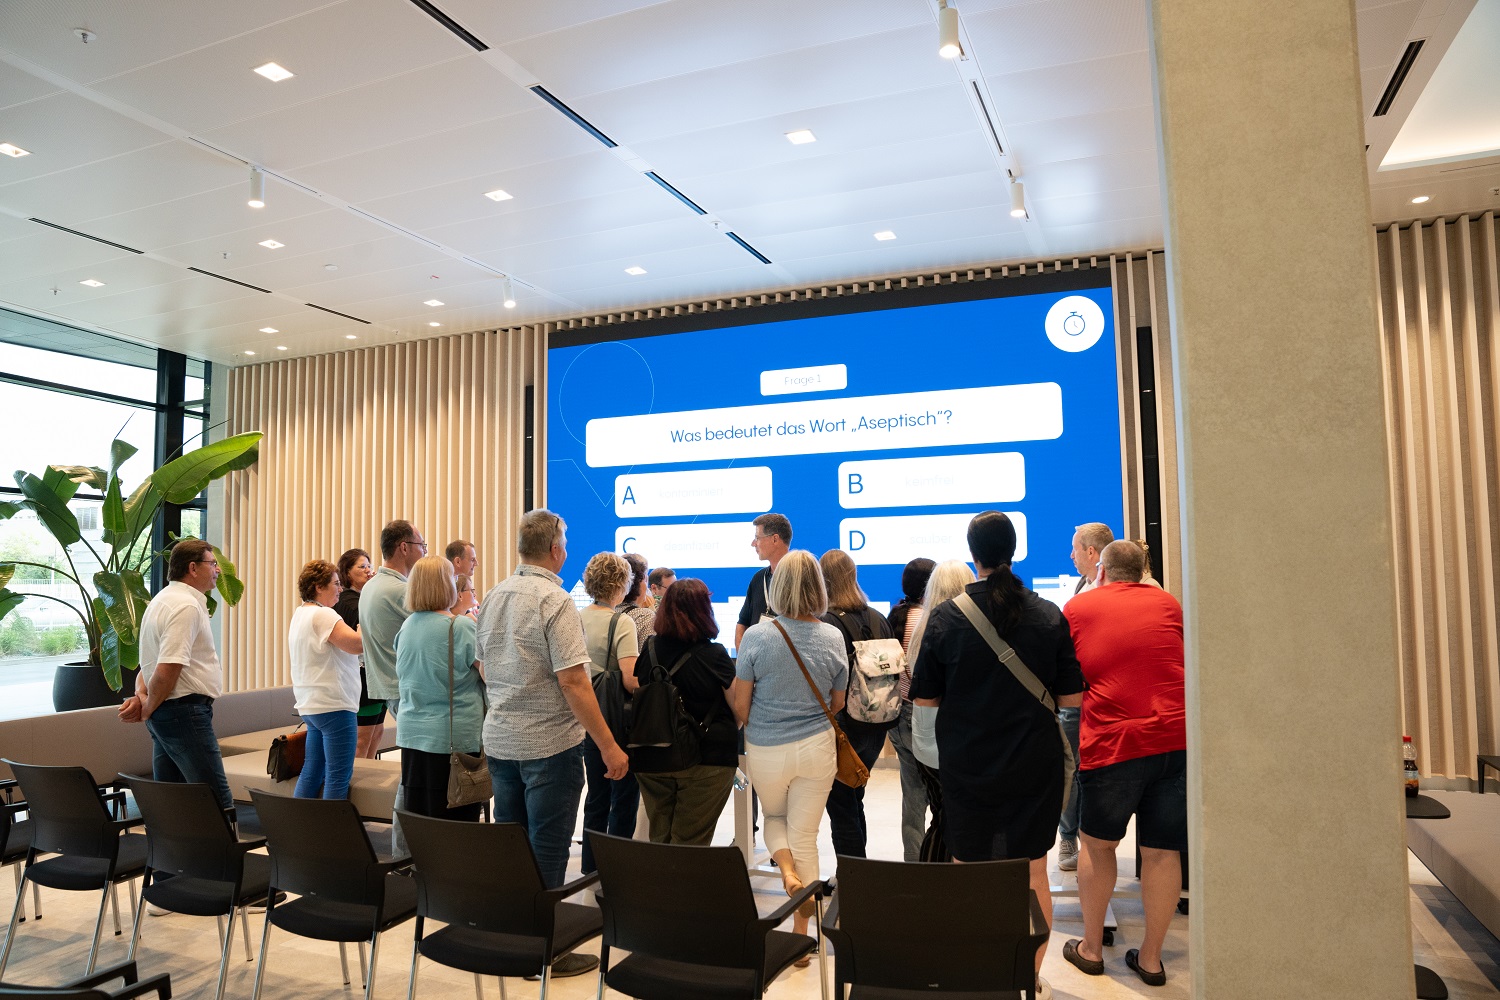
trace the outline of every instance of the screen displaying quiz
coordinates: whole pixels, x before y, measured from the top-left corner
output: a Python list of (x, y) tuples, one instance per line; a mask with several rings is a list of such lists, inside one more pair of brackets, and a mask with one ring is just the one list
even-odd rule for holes
[(587, 561), (596, 551), (640, 552), (650, 563), (708, 583), (727, 647), (749, 579), (761, 565), (751, 545), (754, 516), (775, 510), (792, 520), (794, 549), (846, 549), (860, 568), (860, 583), (875, 606), (885, 609), (901, 599), (900, 570), (913, 557), (969, 560), (964, 531), (973, 514), (991, 508), (1009, 513), (1019, 533), (1014, 569), (1031, 588), (1061, 604), (1077, 582), (1069, 555), (1074, 525), (1100, 520), (1118, 529), (1123, 520), (1117, 363), (1111, 294), (1108, 287), (893, 308), (570, 345), (567, 332), (554, 334), (548, 360), (547, 505), (567, 520), (569, 559), (561, 575), (579, 603), (588, 603), (580, 580)]

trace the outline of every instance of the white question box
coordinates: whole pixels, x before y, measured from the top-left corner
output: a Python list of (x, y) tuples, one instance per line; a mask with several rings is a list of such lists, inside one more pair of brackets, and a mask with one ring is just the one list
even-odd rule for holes
[(838, 468), (838, 495), (841, 508), (851, 509), (969, 504), (994, 505), (1019, 502), (1025, 498), (1025, 467), (1023, 455), (1017, 452), (990, 453), (844, 462)]
[(772, 506), (772, 470), (764, 465), (740, 468), (698, 470), (677, 472), (624, 474), (615, 478), (615, 515), (621, 517), (648, 517), (758, 513), (769, 511)]
[[(967, 527), (978, 511), (967, 513), (844, 518), (839, 523), (839, 546), (846, 551), (857, 565), (903, 565), (914, 558), (925, 557), (940, 562), (955, 559), (971, 563), (967, 540)], [(1027, 553), (1026, 515), (1016, 511), (1005, 511), (1017, 531), (1017, 546), (1013, 562), (1023, 561)]]
[(764, 371), (760, 375), (760, 394), (765, 396), (842, 390), (847, 387), (847, 370), (845, 364), (836, 364)]
[(760, 568), (761, 562), (750, 543), (757, 532), (752, 521), (685, 524), (645, 525), (621, 525), (615, 531), (615, 551), (619, 553), (636, 552), (646, 557), (652, 566), (668, 566), (677, 570), (679, 576), (687, 575), (683, 570), (729, 568)]
[(793, 455), (952, 446), (1056, 439), (1063, 431), (1062, 394), (1057, 383), (1039, 383), (800, 401), (592, 419), (586, 426), (586, 462), (594, 468)]

